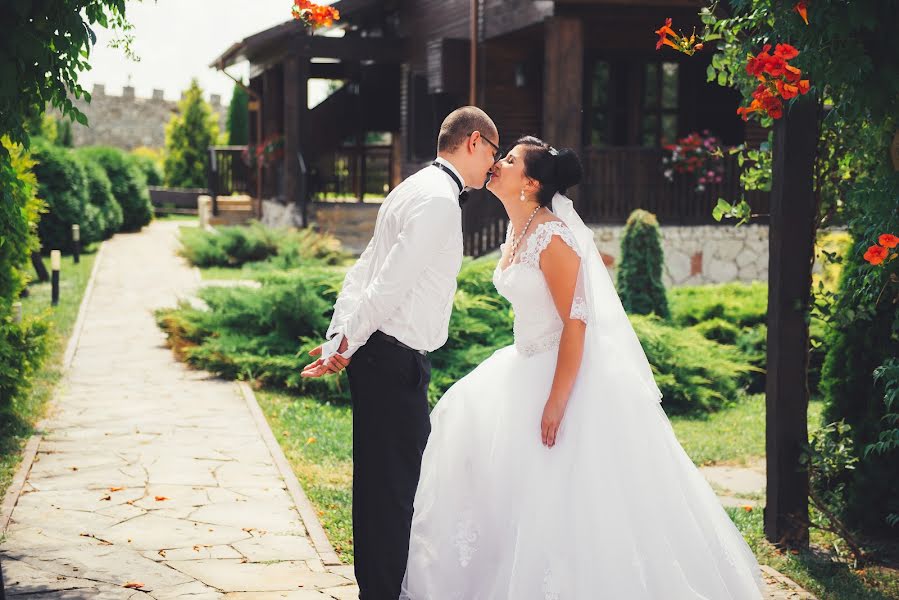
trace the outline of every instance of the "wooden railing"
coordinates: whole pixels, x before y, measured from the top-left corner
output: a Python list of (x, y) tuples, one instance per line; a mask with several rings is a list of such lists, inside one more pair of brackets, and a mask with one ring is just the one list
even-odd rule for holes
[(230, 195), (235, 192), (248, 194), (252, 196), (256, 196), (255, 175), (245, 163), (241, 155), (246, 146), (215, 146), (209, 148), (210, 158), (208, 177), (208, 183), (209, 193), (213, 200), (213, 213), (217, 214), (216, 197), (222, 195)]
[[(740, 169), (734, 156), (726, 156), (723, 179), (720, 184), (711, 184), (701, 191), (695, 191), (695, 179), (681, 176), (670, 182), (663, 174), (662, 151), (657, 149), (634, 148), (587, 149), (582, 156), (585, 173), (584, 180), (577, 188), (575, 206), (586, 223), (623, 225), (633, 209), (641, 208), (656, 214), (661, 225), (718, 225), (733, 226), (733, 220), (715, 221), (711, 215), (719, 197), (732, 202), (738, 201), (742, 193), (739, 181)], [(463, 211), (463, 232), (465, 254), (475, 257), (486, 254), (499, 247), (504, 239), (507, 220), (503, 207), (493, 195), (486, 191), (474, 191)], [(768, 223), (769, 199), (767, 193), (752, 192), (744, 194), (754, 213), (766, 215), (753, 219), (754, 223)]]
[(508, 219), (504, 208), (498, 199), (491, 193), (485, 190), (472, 190), (469, 194), (469, 198), (463, 207), (462, 213), (463, 243), (464, 253), (469, 256), (478, 257), (488, 253), (498, 248), (505, 238)]
[[(623, 224), (633, 210), (640, 208), (655, 214), (661, 225), (695, 225), (718, 224), (711, 215), (719, 197), (731, 201), (738, 201), (742, 193), (739, 179), (740, 169), (734, 156), (725, 155), (723, 181), (718, 184), (707, 184), (703, 191), (695, 191), (695, 177), (676, 175), (674, 181), (669, 181), (663, 174), (662, 149), (624, 148), (600, 149), (588, 148), (583, 155), (585, 177), (578, 189), (577, 208), (585, 222), (596, 223)], [(756, 213), (768, 214), (768, 193), (751, 192), (745, 196)], [(732, 226), (734, 222), (725, 220), (721, 224)], [(754, 221), (767, 223), (767, 216)]]

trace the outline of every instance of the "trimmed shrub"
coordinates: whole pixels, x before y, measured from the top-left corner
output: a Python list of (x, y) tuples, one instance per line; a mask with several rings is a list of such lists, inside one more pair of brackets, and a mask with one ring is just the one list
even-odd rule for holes
[(130, 155), (132, 159), (143, 174), (148, 186), (163, 186), (163, 173), (161, 168), (153, 157), (143, 153), (139, 153), (136, 148)]
[(621, 261), (617, 276), (616, 287), (625, 310), (630, 314), (655, 314), (665, 319), (669, 318), (669, 307), (662, 279), (662, 270), (664, 259), (656, 217), (652, 213), (639, 209), (632, 212), (627, 220), (621, 244)]
[(34, 163), (30, 156), (19, 146), (12, 143), (4, 136), (0, 142), (0, 229), (4, 233), (0, 249), (0, 410), (29, 389), (33, 369), (41, 362), (46, 354), (47, 322), (42, 319), (25, 318), (22, 323), (14, 323), (10, 318), (12, 303), (17, 300), (27, 281), (26, 271), (29, 265), (29, 254), (39, 246), (36, 229), (39, 213), (46, 206), (37, 197), (38, 183), (32, 171)]
[(669, 292), (670, 300), (671, 320), (675, 325), (688, 326), (717, 318), (725, 320), (740, 328), (766, 324), (768, 287), (766, 282), (755, 282), (749, 283), (733, 282), (733, 283), (693, 286), (684, 286), (672, 288)]
[(179, 252), (192, 264), (202, 267), (239, 267), (250, 262), (268, 261), (264, 266), (264, 270), (281, 269), (291, 269), (311, 263), (336, 265), (344, 262), (348, 255), (340, 249), (340, 242), (331, 235), (318, 233), (310, 229), (269, 228), (254, 220), (248, 226), (233, 226), (219, 227), (210, 232), (195, 228), (182, 228), (180, 236), (182, 247)]
[(339, 270), (311, 267), (300, 271), (264, 274), (260, 277), (261, 289), (205, 287), (198, 293), (210, 310), (193, 309), (185, 302), (175, 309), (163, 309), (156, 312), (157, 322), (167, 333), (170, 343), (187, 362), (229, 378), (250, 379), (275, 387), (295, 389), (321, 397), (348, 400), (348, 390), (344, 377), (308, 380), (300, 377), (301, 369), (312, 360), (307, 352), (322, 341), (343, 275)]
[(85, 155), (79, 154), (78, 156), (81, 160), (84, 167), (84, 173), (87, 177), (87, 191), (88, 209), (94, 207), (99, 213), (98, 217), (100, 233), (97, 239), (101, 240), (107, 238), (122, 228), (122, 207), (112, 194), (112, 184), (101, 166)]
[(672, 326), (655, 315), (633, 315), (630, 319), (656, 375), (655, 379), (663, 395), (662, 406), (668, 414), (689, 414), (713, 411), (733, 403), (738, 396), (738, 392), (750, 383), (754, 372), (758, 371), (737, 347), (719, 343), (706, 339), (697, 331)]
[(76, 151), (87, 158), (96, 162), (104, 169), (111, 184), (111, 192), (121, 207), (123, 216), (121, 230), (126, 231), (138, 231), (145, 225), (149, 224), (152, 218), (153, 212), (145, 177), (131, 157), (115, 147), (83, 147)]
[(71, 226), (76, 223), (85, 227), (89, 235), (96, 226), (86, 219), (87, 189), (87, 180), (82, 162), (76, 159), (72, 152), (64, 148), (51, 144), (45, 140), (35, 138), (32, 143), (32, 156), (35, 162), (34, 171), (38, 184), (38, 195), (47, 204), (47, 213), (43, 215), (38, 224), (38, 231), (43, 253), (48, 254), (54, 248), (66, 253), (71, 252), (72, 244)]

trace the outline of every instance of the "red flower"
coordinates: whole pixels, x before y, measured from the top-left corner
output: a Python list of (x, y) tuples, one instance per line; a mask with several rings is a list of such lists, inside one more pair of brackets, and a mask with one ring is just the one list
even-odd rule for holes
[(883, 234), (879, 236), (878, 241), (879, 244), (887, 248), (892, 248), (896, 247), (899, 242), (899, 237), (892, 234)]
[(801, 0), (795, 4), (794, 9), (801, 17), (807, 26), (809, 23), (807, 13), (808, 4), (807, 0)]
[(672, 40), (667, 37), (668, 35), (675, 36), (677, 35), (671, 27), (672, 23), (672, 18), (667, 18), (664, 25), (654, 32), (659, 35), (656, 46), (656, 50), (661, 49), (662, 45), (668, 45), (676, 49), (680, 48)]
[(775, 48), (775, 56), (779, 56), (785, 60), (790, 60), (798, 56), (799, 52), (796, 48), (789, 44), (777, 44)]
[(883, 262), (883, 260), (888, 256), (888, 250), (884, 246), (874, 245), (869, 247), (864, 255), (864, 259), (872, 265), (877, 265)]

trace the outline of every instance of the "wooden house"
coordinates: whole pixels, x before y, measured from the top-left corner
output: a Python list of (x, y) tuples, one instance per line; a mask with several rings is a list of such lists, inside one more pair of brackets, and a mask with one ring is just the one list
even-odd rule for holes
[[(657, 52), (655, 31), (670, 16), (681, 30), (701, 29), (697, 14), (701, 3), (695, 0), (338, 0), (341, 17), (334, 30), (312, 34), (297, 22), (288, 22), (235, 43), (212, 64), (221, 70), (242, 59), (251, 61), (250, 88), (253, 99), (250, 140), (264, 140), (283, 134), (283, 150), (264, 168), (252, 194), (296, 205), (304, 216), (310, 203), (374, 199), (434, 158), (438, 125), (452, 109), (473, 102), (487, 111), (499, 125), (501, 147), (526, 134), (536, 134), (558, 147), (572, 147), (582, 155), (586, 177), (575, 193), (580, 212), (589, 223), (622, 223), (635, 207), (653, 211), (663, 224), (709, 224), (717, 197), (739, 197), (739, 172), (733, 161), (726, 161), (724, 180), (697, 192), (692, 181), (670, 181), (663, 176), (662, 146), (690, 132), (708, 130), (728, 145), (762, 139), (764, 131), (748, 127), (736, 114), (739, 95), (705, 80), (711, 52), (686, 56), (666, 47)], [(465, 206), (466, 252), (477, 256), (496, 247), (505, 229), (500, 203), (484, 190)], [(219, 149), (211, 187), (222, 193), (254, 184), (237, 182), (223, 165), (237, 162), (238, 149)], [(307, 106), (308, 79), (339, 80), (343, 84), (316, 107)], [(765, 211), (765, 199), (756, 197), (753, 205)]]

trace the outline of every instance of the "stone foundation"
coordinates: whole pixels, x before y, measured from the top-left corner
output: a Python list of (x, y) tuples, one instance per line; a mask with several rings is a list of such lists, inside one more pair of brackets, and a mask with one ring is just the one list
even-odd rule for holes
[[(768, 225), (723, 226), (708, 225), (704, 226), (660, 226), (661, 241), (665, 259), (663, 281), (666, 286), (695, 285), (712, 283), (766, 281), (768, 277)], [(624, 226), (592, 225), (597, 245), (614, 280), (617, 265), (620, 261), (621, 242)]]

